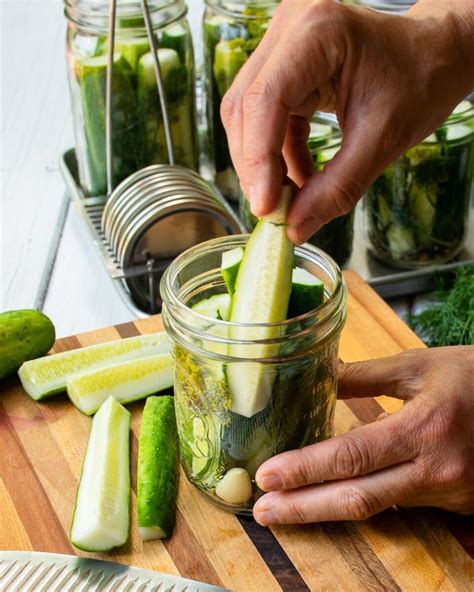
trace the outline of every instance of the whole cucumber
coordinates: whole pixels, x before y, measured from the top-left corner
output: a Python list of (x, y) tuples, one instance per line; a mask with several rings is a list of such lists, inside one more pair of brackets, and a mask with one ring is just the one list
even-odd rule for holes
[(55, 329), (51, 320), (41, 312), (31, 309), (7, 311), (0, 314), (0, 381), (15, 371), (26, 361), (43, 356), (50, 350), (55, 340)]

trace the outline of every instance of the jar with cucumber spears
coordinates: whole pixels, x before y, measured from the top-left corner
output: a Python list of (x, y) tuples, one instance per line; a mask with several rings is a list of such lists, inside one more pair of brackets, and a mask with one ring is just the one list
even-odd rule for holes
[[(175, 366), (175, 404), (182, 466), (189, 480), (214, 503), (231, 512), (249, 513), (261, 493), (255, 483), (255, 474), (260, 465), (275, 454), (305, 446), (332, 437), (336, 393), (339, 336), (346, 317), (346, 290), (340, 270), (331, 258), (313, 246), (296, 247), (294, 264), (299, 274), (307, 274), (320, 288), (320, 306), (308, 312), (282, 322), (269, 324), (239, 324), (226, 321), (230, 300), (220, 269), (223, 253), (247, 245), (248, 235), (238, 235), (212, 240), (192, 248), (176, 258), (164, 274), (161, 284), (164, 324), (172, 343)], [(246, 373), (260, 379), (253, 398), (243, 386)], [(296, 276), (294, 271), (293, 296)]]
[(206, 6), (203, 23), (204, 69), (204, 79), (208, 132), (207, 155), (215, 171), (217, 185), (228, 200), (234, 201), (238, 200), (239, 182), (231, 161), (226, 134), (220, 116), (220, 106), (222, 98), (231, 85), (240, 69), (246, 62), (257, 46), (268, 28), (268, 24), (278, 5), (279, 1), (259, 0), (205, 0)]
[[(116, 27), (113, 66), (112, 137), (114, 186), (134, 172), (148, 165), (168, 162), (168, 155), (152, 57), (139, 0), (117, 0)], [(80, 184), (86, 196), (105, 195), (107, 190), (106, 167), (106, 85), (109, 0), (65, 0), (65, 13), (68, 19), (67, 40), (67, 57)], [(187, 10), (184, 0), (148, 0), (151, 18), (158, 45), (158, 56), (165, 87), (176, 159), (176, 163), (197, 170), (198, 154), (195, 117), (194, 61), (191, 34), (185, 17)]]
[(410, 149), (384, 171), (367, 192), (366, 199), (369, 237), (373, 254), (382, 261), (397, 267), (409, 269), (427, 265), (446, 262), (456, 256), (462, 248), (466, 233), (474, 166), (474, 109), (469, 101), (463, 101), (453, 112), (444, 125), (415, 147)]
[[(341, 267), (348, 260), (352, 252), (354, 229), (354, 210), (347, 214), (333, 219), (323, 227), (314, 235), (308, 239), (308, 242), (320, 248), (329, 254)], [(322, 171), (324, 167), (335, 155), (339, 151), (342, 139), (341, 132), (337, 126), (321, 123), (319, 118), (316, 114), (310, 124), (310, 133), (308, 141), (308, 145), (316, 171)], [(249, 202), (240, 190), (239, 195), (239, 215), (247, 230), (252, 231), (258, 219), (251, 213)]]

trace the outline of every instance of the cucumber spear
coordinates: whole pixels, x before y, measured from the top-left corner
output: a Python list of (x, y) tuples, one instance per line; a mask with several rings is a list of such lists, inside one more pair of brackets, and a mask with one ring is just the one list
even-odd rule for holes
[[(243, 258), (238, 271), (231, 307), (230, 318), (231, 323), (261, 324), (278, 322), (286, 320), (291, 290), (294, 248), (287, 236), (286, 227), (286, 220), (292, 196), (292, 188), (286, 184), (283, 189), (279, 205), (271, 214), (259, 220), (246, 246)], [(227, 364), (227, 376), (232, 398), (231, 411), (249, 418), (265, 408), (270, 398), (275, 376), (275, 369), (273, 365), (246, 361)], [(279, 346), (272, 344), (231, 344), (229, 348), (229, 355), (241, 358), (266, 358), (278, 355)], [(280, 335), (280, 328), (260, 326), (253, 328), (246, 326), (232, 326), (229, 331), (230, 338), (244, 341), (269, 340)]]

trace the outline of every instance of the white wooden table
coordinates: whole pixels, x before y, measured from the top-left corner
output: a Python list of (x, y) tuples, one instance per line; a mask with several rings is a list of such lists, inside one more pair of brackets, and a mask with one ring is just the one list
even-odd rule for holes
[[(42, 310), (53, 319), (59, 337), (130, 320), (133, 315), (117, 294), (94, 247), (85, 232), (74, 209), (70, 207), (58, 164), (59, 156), (74, 144), (64, 52), (66, 24), (61, 0), (0, 0), (1, 14), (0, 30), (2, 61), (1, 85), (2, 99), (0, 142), (1, 197), (0, 310), (32, 307)], [(188, 0), (189, 18), (196, 47), (195, 53), (198, 63), (201, 55), (200, 34), (203, 0)], [(398, 313), (403, 315), (409, 310), (404, 299), (393, 304)]]

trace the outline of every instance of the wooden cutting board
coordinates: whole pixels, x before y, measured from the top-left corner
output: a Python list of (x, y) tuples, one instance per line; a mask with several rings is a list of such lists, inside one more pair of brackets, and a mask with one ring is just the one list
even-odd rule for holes
[[(133, 500), (131, 538), (129, 544), (115, 552), (97, 555), (82, 553), (71, 546), (68, 537), (76, 490), (91, 420), (81, 414), (61, 395), (42, 404), (35, 403), (23, 391), (16, 378), (3, 382), (0, 403), (0, 549), (46, 551), (94, 557), (170, 573), (245, 592), (269, 592), (274, 590), (403, 591), (424, 592), (434, 590), (471, 591), (474, 581), (474, 519), (432, 510), (390, 510), (361, 523), (328, 523), (267, 529), (260, 527), (253, 521), (224, 513), (210, 504), (188, 484), (182, 473), (180, 481), (176, 530), (170, 540), (144, 543), (139, 539), (135, 517), (137, 445), (142, 404), (132, 404), (132, 474)], [(347, 323), (341, 338), (340, 356), (346, 362), (396, 354), (403, 350), (423, 346), (420, 340), (356, 274), (348, 272), (346, 278), (350, 292)], [(162, 329), (160, 316), (147, 319), (58, 340), (53, 349), (57, 352)], [(395, 412), (400, 406), (400, 401), (386, 397), (338, 402), (336, 414), (336, 431), (343, 434), (356, 420), (373, 421), (381, 411)]]

